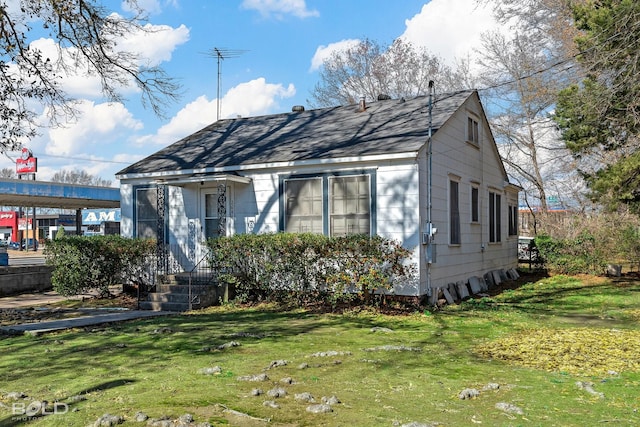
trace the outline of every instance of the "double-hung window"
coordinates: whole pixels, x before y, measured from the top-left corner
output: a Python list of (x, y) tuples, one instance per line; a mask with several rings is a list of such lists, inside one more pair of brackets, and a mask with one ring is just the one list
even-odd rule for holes
[(318, 178), (310, 179), (292, 179), (285, 181), (285, 231), (301, 233), (305, 232), (318, 233), (323, 233), (323, 208), (322, 179)]
[(453, 245), (461, 243), (460, 228), (459, 192), (459, 182), (450, 179), (449, 186), (449, 224), (450, 228), (449, 237), (449, 243)]
[(369, 178), (366, 174), (357, 176), (337, 177), (329, 177), (330, 187), (330, 215), (329, 219), (330, 223), (330, 236), (342, 236), (356, 234), (370, 234), (370, 197)]
[(489, 242), (501, 242), (501, 195), (493, 192), (489, 192)]
[(371, 180), (370, 175), (364, 175), (324, 176), (307, 178), (292, 178), (284, 180), (284, 230), (288, 232), (308, 232), (321, 234), (325, 232), (332, 236), (342, 236), (354, 234), (371, 234)]
[(480, 141), (479, 138), (479, 125), (478, 120), (473, 117), (469, 116), (467, 122), (467, 141), (472, 143), (478, 146)]

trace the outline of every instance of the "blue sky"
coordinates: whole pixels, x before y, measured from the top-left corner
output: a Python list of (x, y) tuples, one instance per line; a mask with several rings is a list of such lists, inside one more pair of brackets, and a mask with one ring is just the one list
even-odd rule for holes
[[(473, 56), (481, 33), (495, 27), (488, 8), (478, 7), (475, 0), (361, 0), (138, 0), (148, 12), (151, 33), (131, 35), (119, 42), (121, 47), (135, 52), (148, 61), (159, 64), (182, 84), (182, 95), (179, 102), (170, 105), (162, 119), (142, 107), (134, 90), (123, 88), (127, 101), (122, 104), (107, 104), (99, 95), (97, 81), (79, 74), (67, 75), (63, 81), (64, 88), (78, 100), (82, 115), (59, 129), (43, 129), (40, 136), (24, 144), (38, 157), (38, 180), (47, 180), (59, 169), (83, 169), (90, 173), (112, 181), (117, 186), (114, 174), (128, 165), (215, 121), (217, 110), (217, 59), (207, 54), (215, 48), (244, 51), (239, 55), (221, 60), (221, 118), (241, 116), (245, 117), (286, 112), (294, 105), (308, 105), (311, 91), (319, 79), (318, 67), (324, 57), (337, 48), (366, 37), (386, 45), (400, 36), (443, 57), (449, 63), (460, 57)], [(105, 0), (104, 4), (115, 13), (127, 15), (120, 0)], [(43, 51), (54, 50), (54, 40), (33, 40)], [(0, 167), (15, 167), (7, 157), (0, 159)], [(15, 159), (17, 153), (7, 153)]]

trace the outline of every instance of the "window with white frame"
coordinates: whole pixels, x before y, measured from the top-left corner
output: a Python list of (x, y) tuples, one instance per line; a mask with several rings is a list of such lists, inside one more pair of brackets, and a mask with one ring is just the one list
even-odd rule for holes
[(357, 234), (370, 234), (370, 183), (368, 175), (360, 175), (356, 176), (350, 176), (330, 177), (329, 182), (329, 201), (330, 205), (329, 226), (329, 231), (331, 236), (341, 236)]
[(501, 242), (501, 195), (497, 193), (489, 191), (489, 242)]
[(323, 231), (323, 209), (322, 180), (318, 178), (310, 179), (292, 179), (285, 181), (285, 231), (301, 233), (306, 232), (317, 233), (321, 234)]
[(461, 244), (460, 227), (459, 197), (459, 183), (454, 180), (450, 180), (449, 183), (449, 244)]
[(135, 206), (136, 212), (136, 238), (153, 239), (157, 239), (158, 215), (157, 207), (158, 199), (157, 188), (140, 188), (136, 190)]
[(468, 115), (467, 132), (467, 141), (472, 143), (478, 146), (480, 141), (479, 138), (479, 125), (478, 120), (473, 117), (469, 116)]

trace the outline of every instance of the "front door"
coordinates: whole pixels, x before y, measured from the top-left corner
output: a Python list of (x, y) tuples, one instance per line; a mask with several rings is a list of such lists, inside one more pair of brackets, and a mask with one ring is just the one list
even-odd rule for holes
[(233, 187), (225, 183), (221, 183), (215, 187), (206, 188), (201, 191), (201, 239), (202, 250), (206, 249), (206, 241), (211, 238), (230, 235), (233, 224), (232, 220), (233, 210)]

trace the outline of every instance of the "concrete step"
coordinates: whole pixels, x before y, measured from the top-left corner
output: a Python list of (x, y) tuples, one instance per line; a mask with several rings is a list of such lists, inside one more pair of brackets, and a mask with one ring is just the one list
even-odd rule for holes
[[(167, 293), (163, 292), (161, 293), (150, 293), (147, 299), (148, 301), (161, 302), (189, 303), (189, 294), (185, 293)], [(197, 294), (192, 294), (192, 296), (197, 298)]]
[[(166, 311), (181, 312), (189, 310), (189, 304), (181, 302), (170, 302), (148, 301), (140, 301), (140, 309), (145, 310), (162, 311)], [(196, 308), (195, 304), (193, 308)]]

